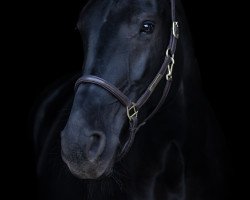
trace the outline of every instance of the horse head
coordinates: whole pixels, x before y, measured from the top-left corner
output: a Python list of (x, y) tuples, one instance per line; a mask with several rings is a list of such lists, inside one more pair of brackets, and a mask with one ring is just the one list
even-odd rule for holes
[[(84, 63), (82, 76), (90, 75), (101, 78), (119, 89), (125, 96), (134, 101), (138, 100), (144, 93), (155, 78), (164, 61), (171, 36), (172, 31), (171, 10), (171, 2), (167, 0), (116, 0), (112, 1), (108, 0), (92, 0), (86, 6), (81, 13), (78, 25), (80, 31), (83, 39), (84, 53)], [(112, 172), (112, 168), (121, 150), (124, 146), (129, 137), (130, 125), (127, 115), (127, 111), (121, 103), (109, 92), (105, 89), (94, 84), (87, 83), (78, 85), (69, 119), (61, 135), (62, 157), (72, 173), (82, 179), (95, 179)], [(152, 112), (159, 102), (160, 96), (164, 87), (164, 81), (162, 80), (157, 88), (138, 114), (138, 120), (142, 121)]]

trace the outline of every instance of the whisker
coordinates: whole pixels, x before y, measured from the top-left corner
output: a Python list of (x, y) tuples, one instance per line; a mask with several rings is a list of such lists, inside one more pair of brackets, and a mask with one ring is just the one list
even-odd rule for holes
[(113, 174), (111, 174), (111, 177), (119, 187), (122, 192), (123, 190), (123, 183)]

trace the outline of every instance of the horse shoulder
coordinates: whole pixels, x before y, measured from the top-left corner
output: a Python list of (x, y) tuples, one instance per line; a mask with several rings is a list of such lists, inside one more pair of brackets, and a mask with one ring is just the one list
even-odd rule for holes
[(185, 197), (185, 165), (183, 156), (181, 150), (180, 146), (174, 141), (171, 141), (167, 147), (164, 152), (162, 169), (161, 170), (157, 175), (154, 189), (155, 199), (167, 199), (171, 200), (178, 199), (184, 199)]

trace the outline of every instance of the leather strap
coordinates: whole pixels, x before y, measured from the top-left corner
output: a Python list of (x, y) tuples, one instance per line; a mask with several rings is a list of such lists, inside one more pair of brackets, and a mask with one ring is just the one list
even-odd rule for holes
[(113, 95), (126, 107), (131, 105), (132, 104), (129, 98), (125, 95), (117, 88), (103, 79), (99, 77), (90, 75), (86, 76), (84, 76), (78, 79), (75, 85), (75, 89), (76, 89), (83, 83), (90, 83), (95, 84), (102, 87), (108, 91)]
[[(175, 4), (175, 0), (171, 0), (171, 7), (172, 27), (169, 44), (166, 52), (166, 56), (164, 61), (160, 69), (155, 77), (151, 83), (141, 97), (135, 102), (131, 100), (121, 91), (116, 87), (105, 80), (99, 77), (91, 75), (85, 75), (78, 79), (75, 85), (75, 91), (82, 83), (87, 83), (94, 84), (103, 88), (106, 90), (120, 101), (122, 105), (126, 107), (129, 120), (130, 128), (130, 134), (129, 138), (124, 145), (119, 155), (120, 158), (126, 154), (130, 148), (134, 140), (136, 133), (139, 129), (142, 126), (155, 115), (164, 103), (167, 97), (171, 87), (172, 79), (172, 72), (174, 64), (174, 57), (176, 49), (177, 41), (179, 37), (179, 31), (178, 22), (176, 21)], [(138, 120), (137, 116), (139, 111), (142, 107), (148, 100), (160, 82), (166, 76), (166, 82), (165, 87), (163, 91), (162, 96), (157, 105), (150, 115), (148, 116), (138, 126)]]

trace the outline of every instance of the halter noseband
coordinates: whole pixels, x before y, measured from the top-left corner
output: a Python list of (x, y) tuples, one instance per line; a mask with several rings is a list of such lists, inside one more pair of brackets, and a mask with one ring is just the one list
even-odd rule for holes
[[(87, 83), (94, 84), (101, 87), (106, 90), (119, 100), (122, 105), (126, 108), (130, 126), (130, 136), (128, 140), (123, 147), (119, 155), (121, 158), (127, 153), (133, 142), (136, 133), (139, 129), (142, 126), (150, 119), (154, 116), (161, 107), (165, 101), (168, 95), (171, 86), (173, 69), (175, 62), (174, 57), (176, 49), (177, 41), (179, 37), (179, 26), (176, 20), (175, 9), (175, 0), (171, 0), (171, 8), (172, 28), (169, 45), (166, 51), (166, 56), (164, 61), (158, 73), (147, 89), (139, 99), (135, 102), (130, 99), (121, 91), (118, 88), (99, 77), (91, 75), (85, 75), (78, 79), (75, 85), (75, 91), (82, 83)], [(148, 100), (159, 83), (164, 77), (166, 77), (166, 82), (165, 87), (163, 91), (162, 96), (158, 104), (154, 109), (150, 115), (146, 117), (144, 121), (138, 125), (138, 113), (141, 108)]]

